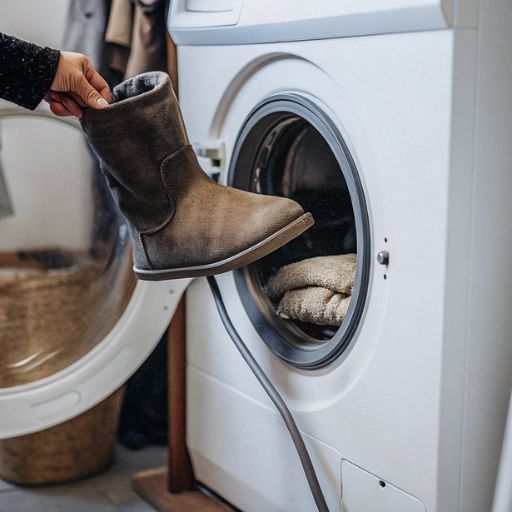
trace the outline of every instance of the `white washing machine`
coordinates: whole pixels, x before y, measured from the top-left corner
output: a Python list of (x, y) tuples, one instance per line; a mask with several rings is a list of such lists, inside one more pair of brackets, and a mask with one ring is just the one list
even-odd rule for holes
[[(206, 169), (219, 175), (220, 181), (253, 191), (294, 197), (316, 216), (316, 225), (300, 239), (246, 269), (219, 277), (220, 288), (235, 327), (292, 409), (308, 445), (332, 512), (490, 512), (512, 375), (512, 229), (512, 94), (512, 3), (508, 0), (361, 0), (300, 2), (289, 0), (173, 0), (168, 27), (178, 46), (180, 97), (188, 132)], [(298, 460), (281, 419), (234, 348), (219, 319), (205, 281), (197, 279), (188, 291), (188, 444), (197, 478), (243, 512), (311, 512), (315, 507)], [(307, 256), (357, 251), (357, 281), (349, 312), (339, 330), (278, 319), (264, 289), (267, 278), (281, 265)]]
[[(7, 102), (0, 101), (0, 168), (12, 203), (13, 215), (0, 217), (0, 392), (0, 439), (43, 430), (80, 414), (110, 395), (141, 365), (161, 337), (189, 280), (156, 283), (136, 282), (131, 271), (131, 260), (126, 228), (114, 219), (105, 222), (105, 212), (99, 214), (96, 207), (102, 198), (98, 196), (91, 157), (87, 150), (79, 123), (68, 118), (56, 118), (43, 104), (33, 113)], [(51, 7), (37, 0), (24, 1), (4, 0), (0, 6), (0, 31), (61, 49), (69, 0), (54, 1)], [(22, 282), (30, 272), (40, 272), (22, 285), (11, 286), (18, 276)], [(94, 242), (93, 231), (101, 224), (101, 236)]]

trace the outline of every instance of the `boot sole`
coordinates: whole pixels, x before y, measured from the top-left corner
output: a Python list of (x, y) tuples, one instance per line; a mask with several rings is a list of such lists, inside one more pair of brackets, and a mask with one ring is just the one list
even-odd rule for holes
[(153, 281), (173, 280), (176, 279), (209, 276), (228, 272), (252, 263), (280, 248), (307, 230), (315, 223), (311, 213), (306, 213), (294, 221), (257, 244), (229, 258), (211, 264), (172, 269), (158, 270), (145, 270), (133, 268), (138, 280)]

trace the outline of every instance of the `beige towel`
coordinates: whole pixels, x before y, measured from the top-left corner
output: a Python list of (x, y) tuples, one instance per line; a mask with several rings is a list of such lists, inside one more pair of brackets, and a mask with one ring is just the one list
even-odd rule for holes
[(319, 325), (339, 326), (345, 317), (350, 303), (351, 297), (340, 294), (326, 288), (318, 287), (306, 287), (287, 291), (279, 303), (277, 313), (281, 318), (313, 323)]
[(271, 298), (276, 298), (288, 290), (312, 286), (327, 288), (333, 291), (347, 295), (351, 294), (354, 286), (356, 269), (356, 254), (344, 254), (346, 255), (324, 256), (307, 259), (282, 267), (269, 281), (266, 287), (267, 292)]
[(267, 283), (266, 290), (269, 296), (274, 299), (282, 297), (277, 308), (277, 314), (283, 318), (323, 325), (339, 326), (345, 317), (349, 306), (355, 280), (356, 270), (356, 254), (351, 254), (319, 257), (304, 260), (282, 267)]

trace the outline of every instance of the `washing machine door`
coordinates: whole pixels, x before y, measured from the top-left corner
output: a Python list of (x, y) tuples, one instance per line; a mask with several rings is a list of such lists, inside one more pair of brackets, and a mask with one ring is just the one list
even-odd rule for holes
[[(80, 414), (104, 399), (125, 382), (147, 357), (164, 332), (188, 281), (154, 283), (136, 282), (133, 275), (130, 243), (127, 229), (113, 204), (103, 176), (85, 142), (79, 123), (75, 119), (55, 117), (43, 104), (34, 113), (0, 100), (0, 438), (23, 435), (50, 427)], [(4, 0), (0, 7), (0, 31), (55, 48), (62, 48), (70, 0), (57, 0), (50, 6), (37, 0)]]
[(0, 106), (0, 191), (0, 438), (16, 436), (44, 429), (80, 414), (105, 398), (123, 384), (147, 357), (166, 329), (182, 293), (188, 284), (187, 280), (160, 283), (136, 282), (132, 270), (131, 250), (127, 227), (117, 213), (100, 170), (85, 144), (79, 123), (68, 118), (57, 118), (43, 108), (32, 113), (2, 102)]

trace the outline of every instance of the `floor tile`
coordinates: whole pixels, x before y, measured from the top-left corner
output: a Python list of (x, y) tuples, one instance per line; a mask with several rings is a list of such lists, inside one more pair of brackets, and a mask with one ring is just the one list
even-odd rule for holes
[(137, 451), (131, 451), (118, 446), (113, 465), (108, 471), (100, 475), (74, 483), (58, 486), (31, 488), (16, 487), (0, 480), (0, 512), (154, 512), (153, 508), (140, 498), (131, 488), (130, 475), (136, 471), (165, 465), (167, 458), (167, 448), (152, 447)]

